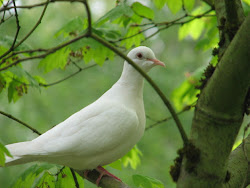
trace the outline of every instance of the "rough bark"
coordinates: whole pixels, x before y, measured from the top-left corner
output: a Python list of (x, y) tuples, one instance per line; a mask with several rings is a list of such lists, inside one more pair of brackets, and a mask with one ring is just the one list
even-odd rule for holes
[(194, 163), (184, 158), (180, 176), (177, 183), (178, 187), (192, 188), (201, 187), (205, 188), (208, 187), (222, 187), (228, 181), (227, 174), (229, 156), (236, 137), (241, 126), (244, 112), (244, 104), (248, 89), (250, 86), (250, 65), (249, 61), (250, 41), (249, 29), (250, 23), (250, 14), (243, 23), (222, 57), (216, 69), (204, 88), (201, 93), (197, 103), (195, 113), (192, 124), (191, 135), (191, 141), (200, 151), (199, 160)]
[[(226, 188), (237, 187), (241, 188), (243, 184), (244, 186), (248, 185), (250, 180), (249, 177), (247, 177), (248, 172), (250, 168), (250, 164), (248, 160), (250, 159), (250, 135), (244, 140), (244, 144), (243, 143), (239, 146), (230, 154), (228, 164), (228, 173), (227, 171), (228, 177), (228, 182), (226, 182), (224, 186)], [(243, 145), (244, 145), (244, 149), (243, 150)]]
[(240, 0), (215, 0), (214, 3), (216, 14), (218, 26), (220, 37), (219, 47), (218, 54), (219, 60), (220, 60), (233, 38), (239, 27), (242, 23), (244, 20), (244, 14), (242, 6)]

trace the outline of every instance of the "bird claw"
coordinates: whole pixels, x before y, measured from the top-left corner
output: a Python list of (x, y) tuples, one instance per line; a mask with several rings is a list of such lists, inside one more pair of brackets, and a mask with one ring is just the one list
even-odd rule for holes
[[(117, 177), (109, 172), (107, 170), (100, 166), (99, 165), (96, 169), (100, 174), (96, 181), (97, 188), (98, 186), (99, 188), (99, 184), (102, 178), (102, 177), (106, 175), (107, 176), (112, 177), (121, 182), (123, 181)], [(90, 170), (85, 170), (84, 172), (84, 176), (87, 180), (88, 178), (88, 172), (89, 174)]]

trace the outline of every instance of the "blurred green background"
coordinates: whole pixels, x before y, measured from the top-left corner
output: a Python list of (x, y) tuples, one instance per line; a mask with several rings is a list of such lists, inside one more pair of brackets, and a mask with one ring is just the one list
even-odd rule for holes
[[(113, 61), (106, 61), (103, 66), (96, 66), (81, 73), (59, 84), (46, 88), (41, 88), (41, 91), (31, 87), (28, 92), (15, 103), (8, 103), (7, 91), (0, 94), (0, 110), (9, 113), (27, 123), (41, 132), (44, 132), (97, 99), (116, 82), (122, 72), (123, 60), (116, 56)], [(181, 85), (181, 83), (187, 79), (185, 74), (194, 72), (201, 67), (205, 67), (212, 58), (211, 49), (204, 51), (195, 49), (196, 42), (190, 36), (180, 42), (178, 39), (178, 32), (179, 26), (172, 26), (146, 41), (142, 44), (149, 47), (155, 52), (156, 57), (166, 63), (166, 68), (156, 67), (149, 74), (162, 90), (166, 96), (170, 99), (173, 91)], [(178, 131), (174, 122), (170, 120), (155, 127), (145, 132), (144, 136), (138, 144), (138, 148), (142, 151), (141, 163), (135, 170), (130, 167), (125, 168), (121, 171), (109, 167), (109, 170), (118, 176), (126, 183), (133, 187), (131, 175), (138, 174), (153, 177), (162, 181), (165, 187), (176, 187), (169, 174), (169, 169), (177, 155), (176, 151), (182, 147), (182, 142)], [(47, 48), (58, 44), (58, 40), (53, 36), (64, 24), (78, 16), (85, 16), (84, 6), (76, 3), (51, 3), (48, 7), (47, 11), (42, 22), (37, 29), (27, 41), (27, 44), (32, 48)], [(4, 116), (0, 115), (0, 142), (6, 144), (29, 140), (33, 139), (37, 136), (25, 127)], [(145, 82), (144, 96), (145, 108), (146, 114), (156, 121), (164, 118), (170, 116), (168, 111), (160, 99), (148, 83)], [(31, 29), (38, 19), (43, 8), (34, 8), (29, 10), (18, 9), (21, 28), (20, 33), (20, 39)], [(4, 168), (0, 168), (0, 188), (8, 188), (30, 164)], [(89, 2), (92, 13), (93, 21), (99, 18), (115, 6), (116, 1), (106, 0), (91, 0)], [(180, 12), (174, 15), (170, 11), (166, 5), (160, 11), (155, 8), (154, 4), (150, 1), (140, 1), (145, 5), (155, 10), (155, 22), (168, 21), (172, 20), (184, 14)], [(55, 70), (48, 73), (44, 76), (47, 82), (50, 83), (60, 79), (78, 70), (70, 64), (65, 71), (59, 70)], [(14, 36), (16, 27), (14, 18), (11, 18), (0, 26), (0, 39), (4, 40), (10, 36)], [(44, 71), (37, 69), (38, 60), (33, 60), (22, 64), (27, 71), (33, 74), (42, 75)], [(184, 126), (185, 130), (189, 133), (193, 114), (193, 109), (179, 116)], [(20, 5), (35, 3), (40, 1), (23, 1), (16, 1)], [(85, 180), (85, 187), (96, 187)], [(147, 119), (147, 126), (154, 124), (153, 120)], [(242, 136), (242, 130), (239, 135), (239, 140)], [(82, 68), (87, 65), (81, 64)], [(196, 2), (198, 7), (200, 2)]]

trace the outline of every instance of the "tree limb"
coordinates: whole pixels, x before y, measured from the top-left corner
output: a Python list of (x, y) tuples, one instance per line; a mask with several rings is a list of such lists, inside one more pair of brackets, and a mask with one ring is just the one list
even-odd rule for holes
[[(100, 182), (99, 186), (103, 188), (129, 188), (129, 186), (123, 183), (112, 177), (107, 176), (103, 176)], [(94, 170), (93, 170), (89, 172), (88, 173), (88, 177), (87, 181), (88, 180), (94, 184), (96, 183), (96, 181), (98, 178), (100, 174), (98, 171)], [(81, 177), (85, 178), (84, 175), (84, 171), (82, 171), (76, 170), (76, 171)]]
[[(228, 167), (229, 181), (224, 184), (224, 186), (225, 188), (229, 188), (242, 187), (243, 184), (247, 185), (249, 184), (249, 180), (246, 175), (249, 170), (250, 166), (250, 161), (248, 161), (248, 158), (250, 158), (250, 135), (248, 135), (248, 137), (244, 140), (244, 144), (242, 143), (233, 151), (231, 153), (229, 157), (228, 163)], [(245, 153), (248, 157), (247, 159), (245, 155)], [(243, 151), (243, 147), (244, 145), (244, 149)]]
[(220, 60), (233, 38), (239, 27), (242, 23), (245, 17), (244, 14), (242, 6), (240, 0), (229, 0), (231, 1), (225, 0), (215, 0), (215, 8), (220, 37), (218, 56), (218, 58), (219, 62)]
[(35, 133), (39, 135), (41, 135), (41, 133), (37, 130), (26, 123), (20, 120), (9, 114), (2, 111), (0, 111), (0, 115), (1, 114), (19, 123), (23, 125), (27, 128), (31, 130)]
[(227, 167), (226, 163), (239, 130), (242, 123), (245, 104), (244, 104), (247, 93), (250, 86), (250, 72), (249, 74), (250, 66), (249, 60), (250, 42), (249, 28), (250, 26), (250, 15), (248, 15), (230, 44), (214, 72), (212, 76), (208, 81), (205, 87), (202, 91), (198, 100), (192, 125), (191, 134), (191, 141), (200, 151), (200, 157), (194, 164), (185, 158), (184, 162), (178, 182), (178, 186), (183, 187), (205, 187), (221, 187), (224, 182), (226, 177)]

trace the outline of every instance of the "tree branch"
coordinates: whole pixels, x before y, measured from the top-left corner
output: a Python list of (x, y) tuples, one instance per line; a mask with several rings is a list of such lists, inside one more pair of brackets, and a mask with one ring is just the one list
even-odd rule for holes
[[(225, 188), (229, 188), (242, 187), (243, 184), (244, 186), (244, 181), (246, 186), (249, 184), (249, 179), (247, 179), (247, 175), (246, 175), (250, 167), (250, 162), (245, 156), (245, 155), (250, 156), (250, 135), (247, 135), (249, 136), (245, 139), (244, 140), (244, 144), (242, 143), (233, 151), (231, 153), (229, 157), (227, 169), (228, 169), (229, 179), (229, 181), (224, 184), (224, 186)], [(245, 153), (246, 151), (246, 155)]]
[(0, 111), (0, 115), (1, 114), (19, 123), (23, 125), (27, 128), (31, 130), (35, 133), (39, 135), (41, 135), (41, 133), (34, 128), (29, 125), (26, 123), (20, 120), (9, 114), (2, 111)]
[(0, 72), (1, 71), (5, 70), (11, 67), (20, 63), (21, 62), (30, 60), (35, 59), (44, 58), (48, 55), (51, 54), (64, 47), (81, 39), (89, 36), (88, 33), (87, 33), (80, 35), (69, 41), (55, 47), (48, 49), (44, 49), (42, 50), (47, 52), (46, 53), (38, 55), (25, 58), (19, 59), (16, 61), (2, 68), (0, 68)]
[[(103, 188), (129, 188), (129, 186), (123, 183), (112, 177), (107, 176), (103, 176), (100, 182), (99, 186)], [(88, 172), (88, 179), (86, 179), (94, 184), (96, 183), (96, 181), (100, 175), (98, 171), (94, 170)], [(84, 171), (75, 170), (81, 177), (85, 178), (84, 175)]]
[[(161, 120), (156, 121), (155, 123), (150, 125), (147, 127), (146, 127), (145, 131), (146, 131), (157, 126), (158, 125), (167, 121), (174, 118), (172, 117), (174, 116), (170, 116)], [(179, 112), (175, 114), (178, 115), (179, 115), (186, 111), (190, 110), (191, 108), (191, 106), (188, 106), (186, 107), (182, 110)]]
[(13, 0), (14, 8), (15, 12), (16, 24), (17, 28), (16, 33), (11, 46), (4, 54), (0, 56), (0, 59), (5, 56), (9, 54), (14, 48), (15, 50), (15, 44), (20, 30), (19, 19), (18, 20), (18, 15), (16, 7), (15, 0)]
[(227, 167), (227, 161), (236, 137), (241, 126), (244, 112), (245, 100), (250, 84), (250, 76), (249, 72), (250, 68), (249, 58), (250, 44), (249, 25), (250, 27), (250, 15), (248, 15), (230, 44), (214, 72), (212, 76), (208, 81), (201, 93), (197, 103), (191, 131), (191, 141), (200, 151), (200, 157), (195, 161), (191, 161), (185, 158), (184, 162), (178, 182), (178, 186), (183, 187), (209, 187), (221, 187), (226, 179)]
[(233, 38), (239, 27), (242, 23), (245, 17), (244, 14), (243, 9), (241, 5), (241, 1), (239, 0), (229, 0), (231, 1), (223, 0), (215, 0), (215, 8), (220, 36), (219, 48), (218, 55), (218, 62), (221, 59), (225, 51), (229, 45)]
[(57, 81), (53, 82), (49, 84), (45, 84), (39, 83), (40, 86), (47, 87), (55, 85), (60, 83), (76, 75), (81, 72), (81, 71), (86, 70), (93, 67), (97, 65), (98, 64), (94, 64), (83, 68), (79, 67), (78, 71), (77, 71), (74, 73), (64, 78)]

